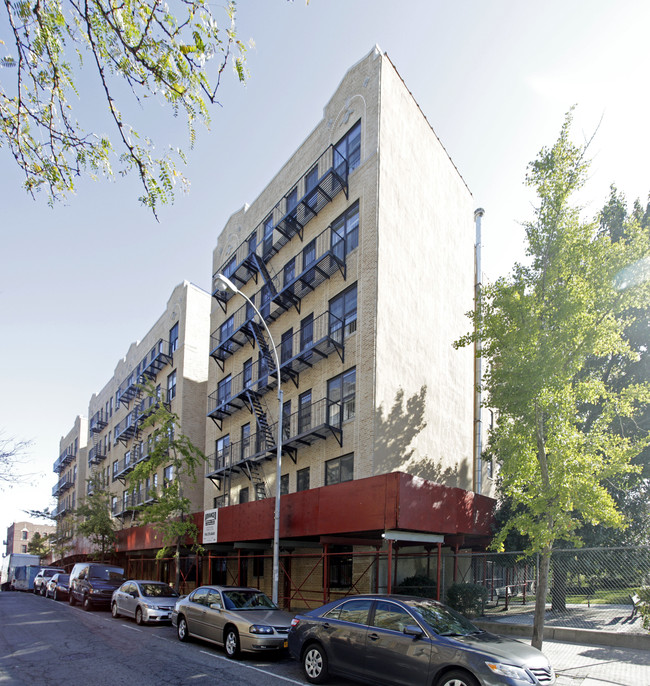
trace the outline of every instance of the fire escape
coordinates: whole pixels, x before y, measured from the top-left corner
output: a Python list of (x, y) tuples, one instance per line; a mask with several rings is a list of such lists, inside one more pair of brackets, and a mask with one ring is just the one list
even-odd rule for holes
[[(272, 275), (267, 263), (296, 234), (303, 243), (303, 227), (343, 190), (347, 196), (348, 162), (331, 145), (311, 168), (219, 270), (240, 287), (252, 280), (262, 285), (251, 299), (266, 321), (274, 321), (293, 306), (299, 313), (302, 299), (338, 271), (345, 277), (345, 253), (341, 237), (331, 225), (305, 245), (300, 253), (287, 262), (280, 273)], [(249, 359), (239, 374), (222, 378), (208, 400), (208, 415), (221, 431), (223, 419), (246, 407), (254, 416), (256, 431), (209, 457), (206, 475), (218, 488), (234, 473), (245, 473), (259, 494), (268, 495), (262, 463), (273, 458), (277, 449), (277, 420), (273, 424), (263, 395), (278, 385), (274, 359), (261, 322), (256, 321), (255, 310), (247, 303), (228, 317), (228, 303), (233, 294), (213, 289), (213, 294), (227, 318), (211, 337), (210, 354), (223, 372), (225, 360), (247, 344), (257, 351), (257, 359)], [(290, 381), (298, 387), (299, 373), (335, 352), (344, 360), (343, 323), (330, 312), (303, 321), (300, 330), (282, 339), (280, 371), (281, 382)], [(342, 443), (341, 420), (337, 405), (323, 398), (282, 417), (283, 450), (295, 463), (298, 448), (333, 434)]]

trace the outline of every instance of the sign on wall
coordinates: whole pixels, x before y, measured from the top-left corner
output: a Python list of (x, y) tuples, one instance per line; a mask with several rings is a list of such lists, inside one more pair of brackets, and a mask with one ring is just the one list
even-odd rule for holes
[(204, 510), (203, 540), (202, 541), (203, 544), (212, 543), (218, 543), (217, 537), (218, 509)]

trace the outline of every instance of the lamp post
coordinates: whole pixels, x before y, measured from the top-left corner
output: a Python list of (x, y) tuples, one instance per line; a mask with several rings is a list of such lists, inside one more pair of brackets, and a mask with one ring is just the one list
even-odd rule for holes
[(274, 518), (273, 553), (272, 601), (277, 605), (279, 597), (278, 593), (279, 587), (279, 557), (280, 541), (279, 536), (280, 514), (281, 484), (282, 429), (283, 392), (281, 388), (280, 365), (276, 347), (267, 324), (255, 304), (226, 277), (222, 274), (218, 274), (215, 278), (215, 289), (241, 295), (251, 306), (264, 327), (269, 338), (273, 352), (277, 376), (278, 400), (277, 445), (276, 488)]

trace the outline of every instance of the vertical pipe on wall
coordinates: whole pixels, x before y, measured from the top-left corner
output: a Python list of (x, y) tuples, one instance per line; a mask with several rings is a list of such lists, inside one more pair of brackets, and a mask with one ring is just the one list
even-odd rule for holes
[(474, 374), (475, 390), (474, 423), (475, 438), (474, 443), (475, 448), (474, 453), (475, 476), (474, 483), (474, 491), (480, 494), (482, 490), (482, 399), (481, 395), (482, 373), (482, 363), (481, 354), (482, 350), (481, 329), (481, 297), (482, 277), (481, 254), (481, 220), (484, 214), (483, 208), (477, 208), (474, 214), (476, 234), (475, 253), (475, 303), (476, 323), (475, 366)]

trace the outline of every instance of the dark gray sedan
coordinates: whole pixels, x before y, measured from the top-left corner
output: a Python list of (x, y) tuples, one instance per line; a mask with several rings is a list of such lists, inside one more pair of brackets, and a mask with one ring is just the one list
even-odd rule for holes
[(307, 680), (312, 683), (323, 683), (330, 673), (373, 684), (420, 686), (549, 686), (555, 682), (555, 675), (546, 657), (540, 651), (519, 641), (495, 635), (481, 630), (464, 617), (450, 608), (431, 599), (391, 595), (365, 595), (341, 599), (295, 617), (288, 638), (290, 654), (302, 663)]

